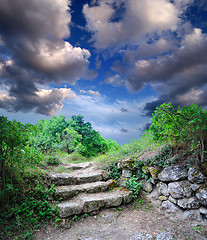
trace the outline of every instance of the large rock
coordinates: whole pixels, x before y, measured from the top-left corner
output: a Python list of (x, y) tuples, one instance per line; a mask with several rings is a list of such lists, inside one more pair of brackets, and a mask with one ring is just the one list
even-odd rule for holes
[(150, 193), (153, 191), (153, 186), (151, 182), (147, 181), (144, 179), (142, 181), (142, 189), (147, 192)]
[(175, 204), (168, 200), (167, 201), (163, 201), (161, 206), (163, 210), (164, 209), (167, 213), (178, 213), (180, 211), (179, 207), (175, 205)]
[(136, 164), (135, 160), (127, 159), (123, 159), (125, 160), (120, 160), (118, 163), (118, 169), (124, 169), (133, 170), (137, 167), (135, 166)]
[(200, 204), (198, 200), (194, 197), (190, 197), (190, 198), (179, 199), (177, 202), (178, 206), (179, 206), (184, 209), (196, 209), (200, 207)]
[(200, 214), (206, 219), (207, 219), (207, 208), (203, 207), (202, 207), (198, 210), (200, 210)]
[(166, 232), (162, 232), (156, 236), (155, 240), (176, 240), (170, 233)]
[(158, 194), (160, 195), (168, 197), (170, 194), (169, 193), (167, 184), (162, 182), (160, 182), (157, 184)]
[(200, 187), (200, 190), (199, 188), (196, 194), (196, 196), (198, 200), (202, 205), (207, 206), (207, 185), (205, 186)]
[(160, 168), (158, 167), (148, 167), (150, 173), (153, 179), (158, 180), (158, 175), (160, 172)]
[(150, 234), (137, 233), (133, 235), (130, 237), (130, 240), (152, 240), (153, 238), (154, 237)]
[(186, 210), (185, 212), (184, 210), (184, 215), (185, 219), (196, 221), (202, 221), (202, 218), (200, 214), (199, 210)]
[(170, 194), (172, 197), (177, 199), (178, 198), (191, 197), (192, 195), (191, 183), (190, 182), (186, 180), (186, 181), (173, 182), (168, 184), (168, 190)]
[(172, 166), (164, 168), (158, 175), (159, 180), (168, 182), (173, 181), (181, 180), (185, 179), (188, 175), (187, 171), (186, 169), (182, 167), (177, 165), (178, 166)]
[(191, 167), (188, 172), (188, 180), (193, 183), (205, 183), (207, 181), (207, 177), (205, 177), (205, 175), (200, 171), (198, 167), (194, 166), (195, 167)]

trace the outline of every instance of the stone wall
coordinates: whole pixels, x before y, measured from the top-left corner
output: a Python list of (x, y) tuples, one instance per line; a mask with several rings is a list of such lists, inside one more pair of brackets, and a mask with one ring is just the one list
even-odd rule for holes
[[(183, 166), (175, 165), (177, 166), (169, 166), (163, 169), (162, 168), (154, 167), (143, 166), (141, 171), (150, 177), (148, 181), (144, 179), (140, 179), (143, 184), (143, 189), (147, 194), (148, 198), (159, 206), (159, 208), (165, 211), (170, 214), (176, 215), (180, 215), (186, 219), (200, 221), (207, 221), (207, 177), (202, 173), (198, 167), (194, 166), (187, 169)], [(130, 160), (125, 160), (120, 162), (119, 162), (118, 166), (122, 173), (121, 177), (118, 181), (121, 186), (126, 186), (127, 182), (132, 175), (140, 176), (140, 170), (138, 173), (135, 166)]]

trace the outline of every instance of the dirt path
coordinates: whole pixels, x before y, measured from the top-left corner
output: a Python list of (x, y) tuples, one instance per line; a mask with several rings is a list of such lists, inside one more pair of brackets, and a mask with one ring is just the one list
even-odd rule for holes
[[(136, 201), (132, 204), (116, 209), (110, 209), (101, 211), (98, 215), (93, 216), (89, 216), (86, 218), (81, 218), (77, 221), (72, 222), (72, 225), (70, 229), (64, 229), (54, 228), (54, 226), (49, 226), (45, 229), (37, 232), (35, 240), (129, 240), (133, 239), (139, 240), (152, 239), (152, 238), (142, 238), (138, 237), (138, 233), (149, 234), (153, 235), (153, 239), (161, 232), (167, 232), (173, 236), (178, 240), (207, 240), (207, 225), (205, 225), (187, 220), (174, 219), (174, 218), (167, 216), (160, 212), (148, 202), (142, 199)], [(170, 240), (173, 238), (158, 238), (161, 240)]]

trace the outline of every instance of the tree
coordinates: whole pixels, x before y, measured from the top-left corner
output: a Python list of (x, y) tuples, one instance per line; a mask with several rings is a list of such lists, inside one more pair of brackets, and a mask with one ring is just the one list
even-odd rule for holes
[(176, 110), (171, 103), (167, 104), (164, 103), (155, 109), (152, 119), (152, 124), (150, 128), (154, 133), (155, 137), (159, 140), (166, 140), (170, 141), (175, 144), (185, 144), (187, 150), (190, 150), (197, 154), (201, 159), (202, 162), (204, 158), (205, 148), (207, 138), (207, 112), (200, 107), (200, 109), (197, 105), (193, 104), (189, 107), (185, 106), (183, 108), (179, 107)]

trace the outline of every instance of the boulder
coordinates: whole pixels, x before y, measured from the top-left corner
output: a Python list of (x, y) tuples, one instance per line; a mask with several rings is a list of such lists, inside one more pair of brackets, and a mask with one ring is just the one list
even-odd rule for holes
[(155, 240), (176, 240), (170, 233), (166, 232), (162, 232), (156, 236)]
[(194, 166), (195, 167), (191, 167), (188, 172), (188, 180), (193, 183), (205, 183), (207, 181), (207, 177), (205, 177), (205, 175), (200, 171), (198, 167)]
[(163, 201), (161, 207), (168, 213), (178, 213), (180, 210), (180, 208), (173, 203), (168, 200), (167, 201)]
[(132, 175), (132, 171), (127, 169), (123, 169), (122, 172), (122, 177), (125, 178), (130, 178)]
[(206, 219), (207, 219), (207, 208), (203, 207), (202, 207), (198, 210), (200, 210), (200, 214)]
[(185, 179), (188, 175), (188, 173), (186, 169), (178, 165), (176, 166), (170, 166), (163, 169), (158, 175), (159, 180), (166, 182), (181, 180)]
[(198, 190), (197, 189), (196, 196), (198, 200), (202, 205), (207, 206), (207, 185), (203, 185), (205, 186), (201, 186)]
[(144, 179), (142, 181), (142, 189), (147, 192), (150, 193), (152, 192), (153, 188), (153, 187), (152, 183), (147, 181)]
[(168, 197), (164, 196), (159, 196), (159, 200), (161, 201), (165, 201), (168, 200)]
[(191, 184), (191, 188), (193, 191), (197, 191), (200, 187), (201, 185), (196, 183), (192, 183), (194, 184)]
[(170, 195), (169, 193), (167, 184), (162, 182), (160, 182), (157, 184), (158, 194), (161, 195), (166, 196), (166, 197)]
[(130, 238), (130, 240), (152, 240), (153, 238), (154, 237), (150, 234), (136, 233), (137, 234), (133, 234)]
[(197, 221), (202, 221), (202, 216), (201, 218), (200, 211), (198, 210), (188, 210), (184, 211), (184, 213), (185, 219)]
[(200, 204), (198, 200), (194, 197), (191, 197), (189, 198), (180, 199), (177, 201), (177, 205), (184, 209), (196, 209), (200, 207)]
[(175, 199), (171, 196), (169, 196), (169, 201), (170, 201), (175, 204), (177, 204), (177, 200)]
[(178, 198), (191, 197), (193, 191), (192, 191), (190, 182), (186, 180), (187, 181), (172, 182), (168, 184), (168, 190), (171, 196), (176, 199)]
[(118, 163), (118, 169), (122, 169), (120, 170), (124, 169), (133, 170), (136, 168), (135, 164), (136, 166), (135, 160), (127, 159), (123, 159), (125, 160), (120, 160)]
[(158, 167), (148, 167), (148, 169), (153, 179), (158, 180), (158, 175), (160, 172), (160, 168)]

